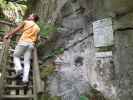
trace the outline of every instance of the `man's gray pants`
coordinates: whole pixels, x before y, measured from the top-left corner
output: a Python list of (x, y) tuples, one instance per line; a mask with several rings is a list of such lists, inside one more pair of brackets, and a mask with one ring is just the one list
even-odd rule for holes
[[(30, 66), (30, 62), (32, 54), (32, 53), (34, 46), (32, 43), (18, 43), (15, 49), (13, 57), (14, 62), (15, 66), (16, 73), (20, 71), (23, 71), (23, 76), (22, 81), (24, 82), (28, 82), (29, 76)], [(22, 69), (21, 58), (20, 60), (21, 56), (24, 56), (24, 66)]]

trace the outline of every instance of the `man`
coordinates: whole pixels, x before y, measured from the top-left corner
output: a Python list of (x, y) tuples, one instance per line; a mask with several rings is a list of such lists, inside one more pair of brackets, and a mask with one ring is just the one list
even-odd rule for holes
[[(39, 26), (35, 23), (39, 20), (39, 17), (36, 15), (31, 14), (22, 24), (17, 27), (11, 32), (7, 33), (4, 37), (4, 39), (6, 39), (10, 38), (15, 34), (18, 32), (21, 32), (22, 34), (15, 49), (13, 57), (14, 62), (15, 66), (16, 75), (19, 76), (20, 76), (21, 73), (23, 73), (22, 81), (25, 85), (26, 84), (28, 83), (29, 75), (30, 65), (30, 61), (32, 53), (32, 51), (34, 47), (35, 43), (37, 40), (38, 34), (40, 30)], [(20, 57), (23, 56), (24, 56), (24, 68), (22, 68)]]

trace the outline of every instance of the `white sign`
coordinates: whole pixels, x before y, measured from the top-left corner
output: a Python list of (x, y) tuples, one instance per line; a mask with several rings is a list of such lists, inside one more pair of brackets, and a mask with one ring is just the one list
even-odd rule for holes
[(113, 32), (112, 23), (112, 19), (110, 18), (107, 18), (93, 22), (93, 26), (94, 40), (95, 47), (102, 47), (109, 46), (113, 45)]
[(101, 58), (112, 57), (112, 51), (107, 51), (105, 52), (96, 52), (95, 54), (96, 58)]

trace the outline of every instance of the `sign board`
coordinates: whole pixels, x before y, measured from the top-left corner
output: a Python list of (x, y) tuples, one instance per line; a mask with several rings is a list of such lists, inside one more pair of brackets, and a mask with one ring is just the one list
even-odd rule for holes
[(96, 58), (103, 58), (112, 57), (112, 51), (107, 51), (105, 52), (96, 52), (95, 54)]
[(95, 47), (104, 47), (113, 45), (113, 32), (112, 23), (112, 19), (110, 18), (107, 18), (103, 19), (93, 22), (93, 26), (94, 40)]

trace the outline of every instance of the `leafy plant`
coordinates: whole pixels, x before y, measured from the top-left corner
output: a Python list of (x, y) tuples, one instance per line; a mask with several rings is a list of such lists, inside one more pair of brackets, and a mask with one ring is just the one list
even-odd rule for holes
[(4, 30), (0, 30), (0, 36), (3, 36), (6, 31)]
[(56, 26), (50, 24), (46, 24), (46, 25), (43, 23), (39, 22), (38, 25), (39, 25), (41, 30), (40, 31), (41, 35), (45, 37), (48, 37), (49, 33), (56, 32), (57, 30)]
[(61, 100), (61, 97), (57, 96), (51, 96), (47, 94), (48, 95), (44, 95), (40, 98), (38, 99), (41, 100)]
[(55, 96), (51, 97), (50, 96), (49, 100), (61, 100), (61, 97)]
[(0, 20), (4, 20), (6, 18), (2, 15), (0, 15)]
[(8, 20), (9, 15), (10, 17), (12, 16), (8, 14), (10, 13), (9, 12), (15, 13), (13, 14), (18, 15), (18, 11), (21, 11), (22, 15), (24, 15), (26, 10), (27, 10), (27, 5), (25, 4), (20, 4), (16, 2), (9, 2), (11, 1), (7, 2), (7, 0), (0, 0), (0, 6), (1, 12), (0, 13), (2, 13)]
[(80, 100), (89, 100), (88, 97), (84, 96), (80, 96)]
[(45, 61), (56, 56), (56, 55), (60, 54), (64, 52), (64, 48), (56, 48), (58, 49), (53, 49), (55, 50), (51, 51), (51, 53), (50, 53), (46, 56), (45, 56), (43, 60)]
[(49, 65), (47, 66), (42, 68), (41, 71), (41, 75), (42, 79), (46, 78), (50, 75), (53, 74), (54, 70), (55, 70), (55, 66)]

